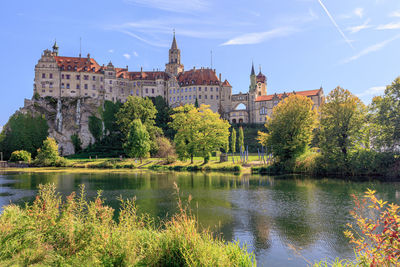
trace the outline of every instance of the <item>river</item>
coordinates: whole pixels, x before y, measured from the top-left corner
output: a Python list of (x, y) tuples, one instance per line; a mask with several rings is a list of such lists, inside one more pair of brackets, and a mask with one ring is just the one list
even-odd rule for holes
[(208, 228), (228, 241), (238, 240), (256, 255), (258, 266), (306, 266), (307, 262), (327, 258), (332, 260), (336, 257), (345, 258), (352, 258), (354, 254), (343, 233), (346, 223), (353, 221), (348, 212), (353, 208), (352, 194), (360, 196), (369, 188), (376, 190), (379, 197), (387, 201), (400, 204), (400, 183), (385, 183), (377, 181), (352, 181), (323, 178), (318, 179), (301, 176), (283, 176), (277, 177), (244, 175), (240, 176), (212, 173), (184, 173), (143, 171), (126, 173), (0, 173), (0, 208), (10, 203), (22, 204), (33, 200), (39, 184), (55, 183), (58, 191), (65, 195), (77, 190), (80, 184), (84, 184), (90, 197), (94, 197), (101, 189), (107, 204), (118, 209), (117, 197), (130, 198), (136, 195), (139, 212), (146, 212), (158, 220), (168, 218), (177, 211), (177, 198), (173, 185), (176, 181), (184, 200), (192, 196), (192, 211), (198, 218), (201, 225)]

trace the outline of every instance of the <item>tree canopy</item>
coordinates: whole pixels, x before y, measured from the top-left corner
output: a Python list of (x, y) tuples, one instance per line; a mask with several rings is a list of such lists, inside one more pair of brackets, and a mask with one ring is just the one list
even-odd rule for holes
[(320, 130), (320, 145), (321, 151), (325, 158), (329, 157), (338, 165), (347, 162), (349, 154), (353, 149), (363, 144), (363, 127), (365, 123), (366, 108), (359, 98), (347, 90), (340, 87), (338, 87), (331, 91), (321, 109)]
[(194, 154), (203, 157), (205, 163), (208, 161), (209, 155), (212, 151), (218, 150), (222, 148), (225, 149), (229, 144), (229, 132), (230, 124), (225, 120), (221, 119), (219, 114), (214, 112), (206, 105), (201, 105), (199, 109), (192, 105), (186, 105), (174, 109), (175, 114), (172, 115), (173, 121), (170, 123), (171, 127), (177, 131), (175, 138), (176, 148), (178, 155), (182, 158), (189, 158), (193, 161)]
[(141, 159), (149, 155), (150, 147), (150, 138), (149, 134), (146, 129), (146, 126), (138, 119), (131, 122), (126, 140), (123, 146), (127, 155), (130, 157), (133, 157)]
[(313, 108), (313, 104), (312, 100), (304, 96), (292, 94), (277, 105), (273, 110), (271, 117), (267, 117), (267, 121), (265, 125), (268, 131), (268, 133), (259, 132), (259, 142), (268, 148), (268, 150), (282, 162), (295, 158), (305, 152), (311, 142), (312, 132), (316, 125), (317, 119), (317, 111)]

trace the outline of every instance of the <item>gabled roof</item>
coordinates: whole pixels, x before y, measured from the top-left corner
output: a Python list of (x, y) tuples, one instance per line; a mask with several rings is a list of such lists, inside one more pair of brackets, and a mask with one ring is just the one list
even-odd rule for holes
[(214, 70), (210, 69), (191, 69), (191, 70), (180, 73), (178, 77), (177, 78), (178, 81), (181, 86), (188, 85), (217, 85), (221, 84)]
[[(270, 95), (258, 96), (255, 101), (257, 102), (268, 101), (272, 100), (275, 97), (279, 98), (277, 99), (282, 99), (283, 96), (288, 96), (294, 93), (292, 92), (290, 93), (286, 93), (276, 94)], [(315, 90), (297, 91), (293, 92), (298, 95), (301, 95), (309, 97), (318, 95), (322, 89), (322, 88), (320, 89)]]
[(55, 56), (55, 59), (57, 63), (58, 67), (62, 68), (62, 70), (67, 71), (89, 72), (98, 72), (102, 69), (100, 65), (92, 58), (88, 57), (87, 58), (77, 57), (71, 57)]
[(153, 80), (160, 79), (167, 80), (169, 75), (165, 72), (161, 71), (150, 71), (144, 72), (146, 71), (138, 72), (129, 72), (127, 69), (123, 68), (115, 68), (117, 78), (122, 78), (132, 80)]
[(222, 86), (227, 86), (232, 87), (229, 82), (225, 79), (225, 80), (222, 84)]

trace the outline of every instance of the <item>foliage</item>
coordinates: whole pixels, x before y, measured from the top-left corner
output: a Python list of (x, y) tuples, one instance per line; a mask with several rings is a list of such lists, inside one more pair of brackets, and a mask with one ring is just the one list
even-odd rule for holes
[(12, 152), (18, 150), (26, 150), (34, 156), (36, 155), (37, 150), (41, 145), (48, 135), (48, 125), (46, 119), (42, 116), (34, 116), (29, 113), (25, 114), (21, 113), (16, 113), (12, 115), (7, 123), (3, 128), (3, 130), (0, 136), (0, 151), (4, 152), (4, 156), (6, 159), (10, 157)]
[(391, 85), (387, 86), (383, 96), (373, 98), (370, 108), (370, 116), (369, 120), (371, 124), (372, 137), (372, 144), (375, 149), (382, 151), (399, 152), (400, 138), (400, 76), (393, 81)]
[(239, 151), (245, 150), (244, 149), (244, 137), (243, 128), (241, 125), (239, 128), (239, 135), (238, 139)]
[(175, 131), (168, 126), (168, 123), (172, 121), (171, 117), (170, 116), (173, 112), (171, 108), (170, 108), (168, 104), (162, 96), (158, 96), (156, 97), (152, 97), (151, 99), (157, 111), (155, 121), (155, 125), (156, 125), (161, 128), (165, 136), (170, 139), (174, 139), (173, 138), (175, 134)]
[(155, 125), (155, 120), (157, 112), (156, 108), (152, 102), (149, 98), (145, 98), (134, 96), (129, 96), (116, 115), (117, 122), (119, 126), (121, 131), (127, 139), (128, 132), (130, 131), (130, 125), (132, 121), (136, 120), (140, 120), (145, 127), (150, 137), (151, 153), (154, 154), (157, 152), (157, 147), (156, 138), (162, 134), (162, 130)]
[(304, 153), (307, 149), (310, 143), (312, 136), (312, 132), (316, 125), (317, 115), (317, 111), (313, 108), (313, 104), (312, 100), (304, 96), (292, 94), (283, 101), (281, 101), (273, 110), (272, 117), (267, 117), (267, 121), (265, 125), (269, 132), (265, 133), (260, 132), (258, 139), (261, 144), (267, 147), (268, 151), (269, 151), (282, 162), (294, 159)]
[(34, 162), (36, 165), (43, 166), (64, 166), (65, 162), (63, 158), (59, 156), (58, 150), (58, 146), (56, 142), (53, 138), (47, 137), (47, 139), (43, 141), (43, 143), (42, 147), (38, 149), (38, 152)]
[(75, 134), (71, 135), (71, 141), (74, 147), (74, 149), (75, 153), (79, 153), (82, 149), (82, 142), (78, 134)]
[(234, 153), (236, 152), (236, 131), (233, 127), (231, 134), (231, 152)]
[(185, 106), (173, 109), (176, 113), (171, 116), (173, 120), (170, 124), (172, 128), (176, 130), (175, 140), (177, 152), (180, 158), (191, 158), (191, 162), (193, 163), (193, 158), (195, 154), (204, 158), (204, 164), (208, 161), (210, 152), (224, 148), (229, 144), (229, 128), (230, 126), (228, 122), (220, 118), (219, 114), (213, 112), (207, 105), (201, 105), (200, 108), (196, 108), (192, 105), (185, 105)]
[(150, 138), (149, 134), (146, 129), (146, 126), (138, 119), (131, 122), (129, 131), (125, 142), (123, 146), (128, 156), (141, 159), (148, 156), (150, 149)]
[(36, 91), (33, 95), (33, 99), (35, 100), (39, 100), (40, 98), (40, 94), (37, 92)]
[(244, 142), (242, 143), (246, 144), (246, 149), (248, 148), (249, 152), (252, 153), (257, 153), (260, 148), (260, 144), (257, 140), (259, 130), (260, 131), (264, 131), (266, 127), (262, 124), (252, 123), (245, 124), (241, 123), (243, 124), (235, 124), (231, 125), (232, 129), (236, 129), (236, 152), (239, 152), (238, 139), (239, 128), (242, 127), (243, 129), (244, 138)]
[(9, 160), (12, 162), (21, 162), (19, 161), (28, 162), (28, 164), (31, 160), (31, 153), (28, 152), (24, 150), (20, 150), (12, 152), (11, 156)]
[(89, 130), (92, 135), (97, 143), (100, 142), (103, 136), (103, 121), (95, 116), (90, 116), (89, 119), (88, 124)]
[(354, 244), (359, 255), (357, 260), (360, 265), (371, 266), (396, 266), (400, 261), (400, 207), (395, 204), (388, 204), (382, 200), (378, 199), (375, 194), (377, 192), (368, 189), (363, 200), (361, 200), (353, 195), (356, 204), (354, 209), (351, 213), (357, 224), (348, 224), (349, 230), (345, 230), (345, 235), (350, 239), (350, 243)]
[(254, 254), (248, 253), (245, 248), (240, 248), (239, 243), (226, 243), (220, 239), (214, 238), (210, 232), (200, 230), (195, 217), (191, 213), (182, 201), (178, 201), (179, 212), (168, 221), (164, 222), (160, 226), (156, 226), (148, 215), (138, 215), (135, 199), (120, 200), (120, 207), (118, 219), (114, 220), (114, 210), (110, 207), (105, 205), (100, 192), (94, 200), (87, 201), (83, 185), (78, 195), (74, 192), (63, 201), (60, 194), (56, 193), (55, 185), (40, 185), (38, 194), (32, 205), (28, 204), (23, 208), (16, 205), (6, 206), (0, 217), (0, 266), (29, 266), (33, 265), (48, 266), (252, 266), (256, 264)]
[(157, 140), (158, 147), (158, 151), (156, 155), (157, 157), (162, 158), (168, 159), (168, 157), (171, 161), (174, 158), (176, 158), (176, 154), (174, 146), (168, 138), (164, 137), (158, 137)]
[(104, 103), (104, 108), (101, 115), (102, 115), (102, 119), (104, 123), (105, 133), (103, 133), (108, 135), (119, 131), (119, 130), (117, 122), (116, 115), (120, 109), (122, 105), (119, 101), (115, 103), (111, 101), (106, 100)]
[(365, 116), (366, 108), (359, 98), (352, 94), (347, 90), (337, 87), (327, 96), (326, 102), (322, 107), (321, 111), (320, 130), (320, 147), (327, 165), (335, 165), (340, 169), (344, 169), (348, 168), (349, 154), (364, 145), (364, 138), (363, 127), (365, 124)]

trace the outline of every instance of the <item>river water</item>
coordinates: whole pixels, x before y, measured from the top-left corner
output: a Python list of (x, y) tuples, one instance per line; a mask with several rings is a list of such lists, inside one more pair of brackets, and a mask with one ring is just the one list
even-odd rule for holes
[(283, 176), (277, 177), (263, 176), (192, 173), (156, 172), (143, 171), (130, 173), (82, 173), (78, 174), (64, 173), (0, 173), (0, 208), (10, 203), (22, 204), (33, 200), (39, 184), (55, 183), (58, 191), (65, 195), (78, 190), (80, 184), (84, 184), (90, 197), (94, 197), (101, 189), (107, 204), (118, 210), (118, 197), (129, 198), (136, 196), (139, 211), (148, 213), (158, 220), (168, 218), (177, 211), (177, 200), (173, 185), (176, 181), (185, 200), (190, 194), (193, 199), (191, 203), (193, 213), (197, 216), (201, 226), (210, 228), (216, 234), (220, 233), (225, 240), (230, 241), (238, 240), (256, 255), (258, 266), (306, 266), (307, 262), (326, 258), (332, 260), (337, 257), (344, 258), (353, 258), (354, 254), (343, 233), (346, 223), (353, 221), (348, 212), (354, 207), (352, 194), (360, 196), (369, 188), (377, 191), (379, 197), (387, 201), (400, 204), (400, 183), (386, 183), (375, 181), (352, 181), (322, 178), (318, 179), (301, 176)]

